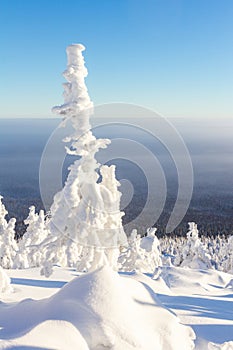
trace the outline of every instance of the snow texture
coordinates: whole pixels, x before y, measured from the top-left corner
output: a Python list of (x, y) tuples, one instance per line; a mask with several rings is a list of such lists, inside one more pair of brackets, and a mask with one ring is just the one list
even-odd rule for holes
[[(15, 305), (1, 308), (0, 323), (3, 327), (0, 331), (0, 339), (10, 339), (15, 344), (19, 345), (42, 346), (48, 348), (48, 345), (57, 349), (70, 349), (71, 343), (76, 345), (72, 348), (85, 349), (111, 349), (122, 350), (141, 349), (154, 350), (155, 346), (157, 350), (186, 350), (193, 349), (195, 335), (191, 328), (180, 324), (177, 317), (162, 306), (153, 290), (147, 285), (131, 278), (121, 277), (108, 266), (104, 266), (94, 271), (75, 278), (49, 298), (36, 301), (30, 299), (26, 299)], [(63, 331), (59, 335), (61, 328)], [(13, 318), (15, 322), (11, 323)], [(3, 345), (7, 343), (2, 341)]]
[(2, 293), (0, 307), (0, 348), (16, 349), (20, 347), (24, 349), (30, 348), (63, 349), (133, 349), (189, 349), (193, 347), (192, 339), (194, 335), (191, 329), (181, 324), (190, 325), (196, 334), (195, 349), (200, 350), (210, 349), (221, 350), (228, 349), (232, 350), (233, 332), (232, 289), (226, 287), (232, 279), (232, 275), (217, 270), (194, 270), (189, 268), (173, 267), (161, 267), (161, 274), (155, 278), (139, 272), (123, 272), (119, 275), (107, 266), (92, 272), (77, 277), (77, 273), (72, 269), (66, 269), (55, 267), (53, 274), (48, 280), (39, 275), (39, 268), (19, 270), (5, 270), (11, 278), (14, 293)]

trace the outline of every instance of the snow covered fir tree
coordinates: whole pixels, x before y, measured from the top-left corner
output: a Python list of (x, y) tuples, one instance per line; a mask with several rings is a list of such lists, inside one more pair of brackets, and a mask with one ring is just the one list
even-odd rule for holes
[(4, 268), (8, 269), (13, 267), (14, 263), (15, 256), (18, 249), (17, 244), (15, 238), (15, 228), (16, 218), (11, 218), (8, 223), (5, 217), (8, 213), (3, 203), (2, 202), (2, 198), (0, 195), (0, 260), (1, 264), (0, 265)]
[[(95, 155), (100, 148), (105, 148), (111, 141), (107, 139), (97, 139), (92, 133), (89, 119), (93, 111), (93, 104), (90, 99), (85, 83), (87, 73), (82, 52), (85, 48), (80, 44), (67, 47), (67, 68), (63, 74), (67, 81), (64, 85), (64, 104), (53, 108), (54, 112), (63, 116), (63, 125), (71, 121), (74, 130), (72, 134), (66, 137), (65, 142), (70, 142), (70, 147), (66, 147), (67, 153), (81, 157), (69, 167), (69, 174), (63, 190), (55, 195), (53, 204), (51, 208), (51, 218), (49, 224), (51, 243), (48, 247), (46, 253), (45, 265), (43, 271), (47, 276), (50, 272), (53, 264), (58, 263), (78, 267), (80, 263), (83, 269), (97, 268), (103, 259), (107, 259), (110, 265), (116, 266), (118, 257), (119, 247), (127, 244), (127, 239), (122, 224), (120, 208), (120, 193), (118, 189), (119, 184), (115, 177), (115, 170), (114, 166), (101, 165), (96, 162)], [(88, 256), (88, 266), (83, 266), (82, 256)]]
[(211, 259), (205, 247), (200, 240), (198, 236), (198, 231), (197, 226), (194, 222), (190, 222), (189, 225), (189, 230), (187, 233), (187, 241), (185, 245), (183, 247), (182, 251), (180, 255), (177, 255), (176, 259), (175, 264), (183, 267), (198, 268), (206, 269), (211, 268)]

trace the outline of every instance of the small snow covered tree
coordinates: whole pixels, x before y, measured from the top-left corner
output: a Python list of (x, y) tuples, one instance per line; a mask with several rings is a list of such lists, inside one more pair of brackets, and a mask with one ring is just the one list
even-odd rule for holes
[(9, 269), (13, 267), (14, 261), (18, 248), (15, 238), (15, 229), (16, 219), (12, 217), (9, 221), (2, 237), (2, 243), (0, 251), (1, 266), (6, 269)]
[(141, 259), (140, 248), (140, 242), (141, 238), (136, 229), (133, 229), (128, 239), (128, 247), (122, 253), (119, 258), (119, 269), (123, 271), (132, 271), (136, 270), (136, 262)]
[(43, 254), (43, 250), (40, 245), (48, 237), (49, 233), (45, 216), (44, 211), (40, 209), (39, 216), (35, 211), (35, 207), (31, 206), (29, 209), (29, 214), (27, 218), (24, 222), (28, 227), (26, 231), (23, 236), (18, 243), (18, 251), (14, 261), (14, 268), (18, 268), (39, 267), (44, 259)]
[(183, 248), (182, 253), (180, 258), (181, 260), (181, 265), (182, 267), (186, 267), (202, 269), (208, 269), (212, 268), (211, 262), (211, 258), (207, 251), (205, 247), (200, 240), (198, 236), (198, 231), (197, 226), (194, 222), (190, 222), (189, 225), (189, 230), (187, 233), (187, 240), (186, 244)]
[(4, 235), (6, 230), (7, 224), (7, 222), (5, 218), (8, 213), (3, 203), (2, 202), (3, 197), (1, 195), (0, 197), (0, 264), (1, 266), (2, 255), (2, 251), (4, 243)]
[(123, 271), (138, 271), (144, 273), (154, 273), (156, 268), (162, 266), (161, 253), (159, 247), (159, 241), (156, 235), (156, 228), (151, 228), (147, 230), (147, 235), (141, 238), (141, 236), (137, 234), (137, 230), (133, 230), (129, 238), (129, 244), (127, 250), (120, 256), (119, 261), (120, 269)]
[(15, 238), (15, 229), (16, 219), (14, 218), (10, 219), (8, 223), (5, 217), (8, 213), (3, 203), (2, 202), (2, 196), (0, 196), (0, 265), (4, 268), (8, 269), (13, 267), (13, 262), (18, 249), (17, 244)]
[(11, 284), (11, 281), (9, 277), (6, 273), (1, 267), (0, 265), (0, 293), (5, 293), (14, 291), (13, 290), (13, 287), (12, 289), (10, 282)]
[(4, 232), (7, 226), (7, 222), (5, 218), (8, 213), (6, 209), (4, 204), (2, 202), (3, 197), (1, 195), (0, 197), (0, 238), (1, 240), (1, 236)]
[(233, 236), (230, 236), (228, 239), (228, 243), (224, 244), (226, 245), (222, 248), (222, 255), (223, 255), (221, 263), (221, 268), (224, 272), (231, 273), (233, 274)]
[[(64, 104), (53, 108), (53, 111), (64, 117), (63, 125), (71, 121), (74, 132), (63, 141), (70, 143), (70, 147), (66, 147), (66, 153), (80, 157), (69, 167), (69, 174), (62, 191), (56, 194), (51, 209), (50, 229), (52, 238), (51, 243), (47, 248), (45, 263), (42, 273), (49, 274), (54, 263), (62, 263), (72, 265), (78, 264), (80, 267), (80, 256), (85, 256), (81, 252), (90, 248), (93, 266), (98, 266), (97, 260), (103, 260), (98, 248), (104, 248), (104, 255), (109, 248), (118, 250), (119, 246), (127, 243), (127, 239), (123, 229), (121, 218), (123, 214), (119, 211), (120, 195), (118, 188), (119, 184), (115, 178), (115, 166), (102, 166), (95, 160), (95, 154), (102, 148), (106, 148), (111, 141), (107, 139), (96, 139), (91, 130), (89, 118), (93, 112), (93, 104), (90, 99), (85, 83), (87, 73), (82, 52), (85, 48), (80, 44), (67, 46), (68, 65), (63, 75), (67, 81), (64, 85)], [(115, 254), (105, 254), (115, 261), (109, 261), (111, 265), (116, 263)], [(101, 181), (97, 182), (100, 178), (98, 170), (101, 174)]]
[(143, 264), (142, 269), (143, 267), (144, 271), (150, 273), (154, 273), (155, 269), (162, 266), (161, 253), (160, 248), (160, 244), (156, 234), (157, 229), (155, 228), (151, 228), (147, 230), (147, 235), (143, 237), (142, 236), (140, 247), (144, 250), (143, 259)]

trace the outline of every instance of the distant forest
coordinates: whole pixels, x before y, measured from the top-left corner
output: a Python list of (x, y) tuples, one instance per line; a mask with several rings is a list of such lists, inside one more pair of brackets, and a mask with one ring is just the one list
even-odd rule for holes
[[(200, 235), (215, 236), (219, 234), (227, 236), (229, 235), (233, 235), (233, 222), (232, 218), (233, 202), (230, 195), (223, 195), (217, 198), (214, 195), (211, 199), (211, 196), (192, 200), (190, 207), (182, 221), (176, 229), (170, 234), (172, 235), (185, 236), (187, 231), (188, 223), (192, 221), (197, 222)], [(17, 218), (17, 223), (16, 227), (17, 233), (20, 237), (25, 231), (25, 226), (23, 222), (27, 216), (29, 206), (35, 205), (37, 211), (44, 208), (40, 198), (28, 198), (24, 199), (4, 198), (4, 202), (8, 210), (10, 215)], [(170, 199), (166, 203), (164, 210), (158, 221), (153, 225), (158, 228), (157, 235), (160, 237), (166, 234), (166, 226), (174, 200)], [(137, 200), (137, 207), (131, 205), (125, 208), (125, 215), (123, 218), (123, 223), (127, 223), (134, 219), (137, 214), (143, 207), (144, 201), (140, 201), (140, 197)], [(140, 222), (138, 227), (128, 225), (131, 229), (136, 228), (141, 235), (145, 235), (147, 228), (146, 218), (144, 222)], [(153, 207), (148, 215), (153, 215)]]
[[(194, 187), (192, 199), (188, 210), (182, 221), (172, 234), (185, 235), (187, 231), (188, 222), (193, 221), (197, 223), (200, 234), (207, 235), (215, 235), (220, 234), (233, 235), (233, 153), (233, 140), (232, 136), (233, 124), (232, 120), (211, 121), (211, 123), (199, 120), (190, 120), (172, 119), (173, 124), (184, 138), (192, 159), (194, 174)], [(39, 172), (41, 155), (50, 136), (59, 124), (59, 119), (0, 119), (0, 194), (4, 197), (3, 201), (11, 217), (17, 217), (17, 234), (22, 235), (25, 230), (24, 220), (28, 214), (28, 209), (31, 205), (35, 206), (37, 211), (44, 208), (40, 195), (39, 186)], [(138, 216), (144, 207), (147, 196), (147, 179), (144, 173), (130, 163), (113, 159), (112, 164), (116, 164), (116, 174), (118, 179), (128, 179), (133, 185), (133, 198), (129, 205), (124, 208), (125, 214), (122, 222), (127, 225), (127, 234), (135, 227), (141, 235), (145, 234), (149, 222), (148, 218), (154, 218), (155, 208), (151, 206), (136, 227), (127, 224)], [(178, 185), (175, 166), (169, 163), (170, 158), (158, 142), (153, 144), (154, 140), (139, 133), (131, 134), (131, 130), (126, 130), (124, 137), (134, 137), (137, 142), (142, 143), (152, 151), (164, 168), (167, 184), (166, 203), (163, 211), (157, 222), (152, 223), (158, 228), (157, 235), (164, 235), (168, 220), (176, 199)], [(107, 129), (102, 128), (97, 136), (102, 137), (111, 137)], [(67, 175), (67, 167), (73, 159), (67, 159), (63, 171), (63, 181)], [(52, 202), (53, 193), (51, 193), (50, 202)], [(60, 141), (62, 150), (65, 146)], [(59, 154), (57, 147), (54, 153)], [(156, 207), (156, 192), (155, 195), (155, 205)]]

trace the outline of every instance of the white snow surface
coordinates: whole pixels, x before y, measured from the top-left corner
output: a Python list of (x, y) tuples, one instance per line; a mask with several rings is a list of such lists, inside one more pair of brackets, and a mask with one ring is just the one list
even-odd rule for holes
[(9, 277), (0, 265), (0, 293), (11, 292), (12, 290), (11, 283), (10, 285), (11, 281)]
[(164, 267), (160, 276), (155, 279), (150, 275), (139, 273), (116, 273), (108, 266), (104, 266), (95, 271), (80, 275), (73, 269), (67, 269), (56, 267), (52, 276), (48, 280), (39, 275), (39, 268), (20, 270), (5, 270), (12, 282), (13, 292), (9, 290), (1, 294), (0, 315), (0, 349), (91, 349), (96, 350), (105, 349), (116, 349), (123, 350), (138, 349), (148, 350), (153, 349), (172, 350), (205, 349), (218, 350), (233, 349), (233, 331), (232, 288), (226, 287), (232, 279), (232, 275), (213, 270), (192, 270), (188, 268)]

